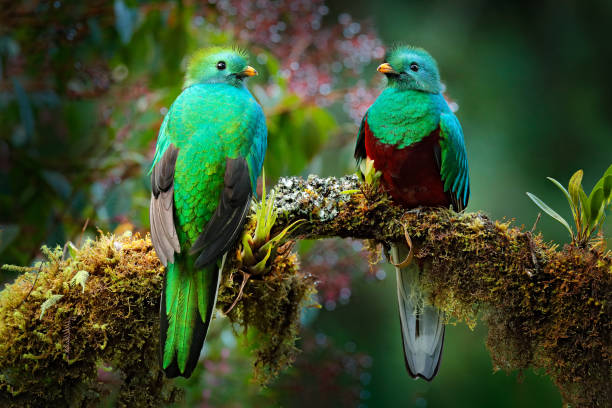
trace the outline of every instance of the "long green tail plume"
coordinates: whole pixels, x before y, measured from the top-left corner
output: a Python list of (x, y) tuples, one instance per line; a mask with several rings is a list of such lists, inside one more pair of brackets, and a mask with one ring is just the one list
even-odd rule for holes
[(219, 276), (219, 269), (215, 263), (198, 271), (194, 266), (194, 260), (190, 257), (178, 253), (174, 264), (168, 264), (162, 294), (160, 310), (160, 360), (167, 377), (172, 378), (178, 376), (189, 377), (197, 364), (212, 316), (218, 290)]

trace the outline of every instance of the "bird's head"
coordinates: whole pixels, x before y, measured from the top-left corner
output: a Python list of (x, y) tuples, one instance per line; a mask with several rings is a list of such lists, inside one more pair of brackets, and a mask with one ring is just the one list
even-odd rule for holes
[(429, 53), (422, 49), (408, 46), (402, 46), (393, 49), (388, 53), (383, 64), (376, 69), (388, 77), (389, 86), (405, 89), (411, 89), (433, 93), (438, 93), (442, 90), (437, 63)]
[(190, 59), (186, 73), (184, 87), (200, 83), (226, 83), (237, 87), (244, 86), (243, 80), (248, 77), (257, 75), (257, 71), (252, 67), (248, 65), (246, 53), (240, 50), (220, 47), (203, 48), (195, 52)]

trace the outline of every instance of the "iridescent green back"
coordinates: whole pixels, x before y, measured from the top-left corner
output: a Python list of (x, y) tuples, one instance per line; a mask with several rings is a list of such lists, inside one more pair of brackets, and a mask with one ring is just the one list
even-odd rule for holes
[[(205, 225), (216, 209), (223, 186), (226, 158), (246, 157), (249, 166), (254, 191), (266, 148), (266, 133), (265, 120), (261, 108), (246, 88), (239, 88), (224, 84), (202, 84), (189, 87), (177, 98), (168, 114), (168, 119), (165, 123), (164, 136), (179, 149), (175, 170), (174, 191), (176, 214), (176, 227), (182, 248), (188, 249), (202, 231)], [(161, 135), (158, 145), (163, 143)]]

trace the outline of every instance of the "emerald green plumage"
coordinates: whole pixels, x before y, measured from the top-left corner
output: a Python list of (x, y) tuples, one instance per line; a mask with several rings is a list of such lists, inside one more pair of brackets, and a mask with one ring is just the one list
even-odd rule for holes
[[(388, 87), (379, 96), (368, 110), (368, 122), (370, 129), (383, 129), (377, 137), (380, 142), (403, 148), (420, 141), (437, 128), (439, 121), (439, 113), (442, 108), (440, 100), (427, 93), (413, 90), (404, 90)], [(442, 97), (442, 103), (447, 106)], [(391, 105), (394, 109), (388, 109)]]
[(220, 270), (220, 260), (239, 234), (261, 169), (265, 152), (267, 133), (263, 111), (244, 85), (243, 78), (257, 73), (247, 65), (244, 56), (235, 51), (217, 48), (198, 52), (193, 58), (186, 75), (186, 87), (172, 105), (161, 126), (152, 169), (153, 194), (151, 204), (151, 225), (152, 241), (160, 258), (167, 266), (161, 311), (161, 365), (169, 377), (180, 375), (188, 377), (194, 369), (214, 310)]

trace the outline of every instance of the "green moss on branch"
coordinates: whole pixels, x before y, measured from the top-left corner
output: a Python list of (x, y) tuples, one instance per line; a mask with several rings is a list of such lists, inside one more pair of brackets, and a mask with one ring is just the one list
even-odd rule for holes
[(43, 406), (95, 406), (111, 389), (98, 379), (98, 371), (110, 366), (114, 369), (120, 383), (118, 398), (124, 406), (154, 406), (175, 400), (179, 391), (164, 380), (157, 367), (158, 311), (162, 269), (149, 240), (125, 235), (121, 237), (103, 236), (94, 242), (88, 242), (71, 257), (64, 259), (61, 248), (43, 251), (48, 259), (40, 267), (24, 274), (0, 293), (0, 407)]
[[(275, 229), (279, 231), (298, 219), (309, 220), (291, 233), (293, 238), (353, 237), (382, 243), (402, 240), (406, 230), (414, 245), (414, 258), (428, 271), (425, 283), (431, 290), (432, 300), (450, 316), (473, 325), (478, 312), (483, 311), (490, 330), (487, 342), (495, 368), (518, 371), (530, 367), (546, 372), (557, 384), (566, 402), (576, 406), (605, 406), (611, 399), (611, 332), (612, 256), (601, 245), (584, 250), (567, 246), (561, 250), (520, 229), (492, 220), (479, 213), (457, 214), (448, 210), (405, 211), (393, 205), (384, 194), (362, 189), (355, 177), (321, 179), (320, 177), (280, 179), (274, 204), (280, 212)], [(132, 406), (153, 406), (176, 398), (176, 390), (161, 377), (157, 367), (158, 302), (162, 270), (147, 238), (104, 236), (80, 250), (75, 257), (62, 261), (60, 252), (50, 254), (30, 295), (35, 272), (28, 272), (0, 293), (0, 403), (8, 402), (18, 406), (52, 400), (64, 405), (83, 406), (97, 400), (104, 391), (97, 382), (97, 366), (103, 363), (118, 369), (122, 376), (119, 401)], [(294, 254), (279, 250), (266, 274), (249, 279), (241, 292), (243, 274), (234, 268), (227, 268), (219, 295), (219, 309), (227, 310), (242, 292), (242, 297), (228, 317), (256, 335), (249, 337), (256, 347), (256, 368), (262, 383), (267, 381), (293, 360), (296, 350), (294, 344), (299, 326), (299, 310), (313, 289), (313, 278), (299, 268)], [(70, 282), (81, 269), (89, 273), (83, 293), (80, 281)], [(47, 308), (41, 320), (41, 305), (55, 295), (64, 295)], [(229, 264), (237, 266), (233, 252)]]

